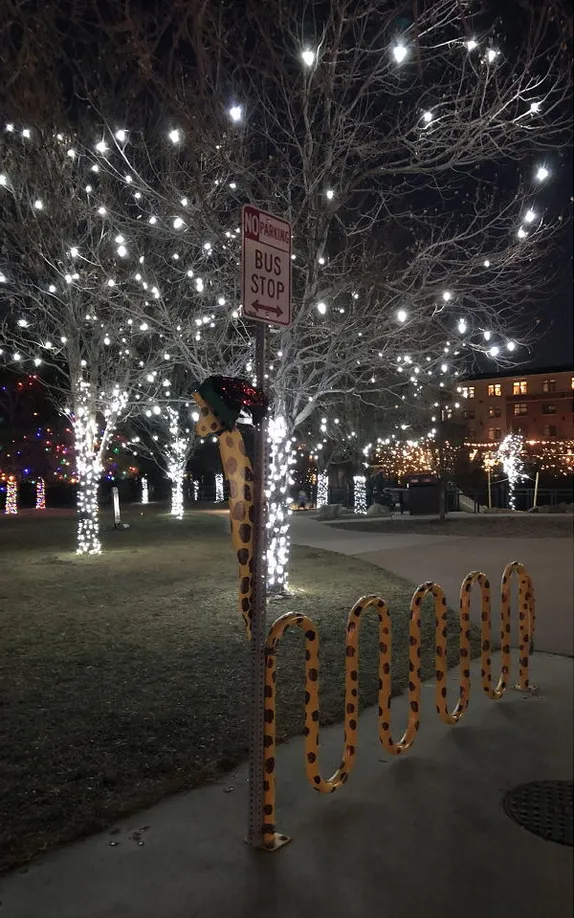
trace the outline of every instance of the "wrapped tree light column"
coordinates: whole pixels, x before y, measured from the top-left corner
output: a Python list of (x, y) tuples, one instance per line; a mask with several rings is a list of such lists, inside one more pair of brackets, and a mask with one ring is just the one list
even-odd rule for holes
[(521, 458), (521, 454), (523, 446), (523, 440), (521, 436), (516, 434), (508, 434), (501, 443), (497, 452), (497, 457), (501, 463), (504, 471), (508, 478), (509, 492), (509, 509), (516, 510), (515, 488), (518, 481), (526, 479), (528, 477), (524, 472), (523, 463)]
[(45, 484), (43, 478), (38, 478), (36, 484), (36, 497), (35, 510), (46, 510)]
[(224, 502), (224, 481), (222, 472), (215, 475), (215, 503)]
[(317, 497), (316, 506), (319, 508), (328, 504), (328, 474), (325, 472), (319, 472), (317, 480)]
[(199, 499), (199, 482), (197, 481), (193, 481), (193, 498), (196, 503)]
[(97, 427), (95, 417), (90, 410), (90, 384), (82, 380), (78, 383), (77, 396), (77, 406), (73, 421), (74, 425), (76, 464), (78, 483), (78, 499), (77, 510), (78, 518), (76, 554), (100, 554), (102, 549), (99, 537), (98, 506), (98, 487), (102, 469), (100, 463), (98, 453), (95, 448), (95, 440), (97, 433)]
[(277, 416), (269, 421), (270, 460), (268, 471), (268, 479), (266, 484), (268, 545), (267, 550), (267, 578), (268, 592), (272, 594), (287, 593), (288, 587), (289, 533), (290, 500), (289, 489), (292, 482), (289, 468), (295, 460), (292, 454), (292, 442), (288, 435), (286, 422), (284, 416)]
[(147, 476), (143, 476), (141, 480), (141, 504), (149, 504), (149, 488)]
[(17, 502), (18, 494), (18, 487), (16, 479), (11, 476), (6, 483), (6, 493), (5, 514), (10, 515), (18, 514), (18, 506)]
[(355, 513), (363, 515), (367, 513), (366, 486), (366, 479), (364, 475), (355, 475), (353, 479), (353, 508)]
[(184, 491), (183, 486), (188, 456), (188, 448), (189, 442), (188, 437), (184, 435), (180, 428), (179, 414), (177, 410), (169, 407), (166, 410), (169, 420), (169, 434), (170, 438), (168, 454), (167, 472), (172, 485), (171, 515), (180, 521), (184, 516)]

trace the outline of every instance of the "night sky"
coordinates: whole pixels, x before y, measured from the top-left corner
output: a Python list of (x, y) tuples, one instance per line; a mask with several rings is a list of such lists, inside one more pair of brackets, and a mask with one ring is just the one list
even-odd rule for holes
[(555, 262), (559, 274), (553, 285), (557, 288), (549, 297), (547, 301), (541, 301), (538, 305), (538, 314), (542, 324), (547, 330), (539, 344), (532, 352), (528, 363), (529, 367), (550, 367), (567, 365), (571, 366), (574, 362), (573, 294), (572, 229), (570, 222), (572, 207), (573, 183), (573, 156), (571, 147), (562, 159), (550, 164), (552, 171), (552, 180), (548, 182), (543, 192), (539, 193), (539, 197), (546, 207), (562, 213), (566, 224), (556, 259), (549, 259), (549, 269)]

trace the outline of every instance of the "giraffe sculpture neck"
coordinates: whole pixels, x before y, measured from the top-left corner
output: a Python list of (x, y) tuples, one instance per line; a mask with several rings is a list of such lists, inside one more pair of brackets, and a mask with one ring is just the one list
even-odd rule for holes
[(224, 473), (229, 485), (229, 502), (232, 542), (237, 553), (240, 583), (239, 588), (239, 608), (244, 621), (248, 640), (251, 640), (252, 626), (253, 525), (254, 519), (253, 490), (253, 471), (240, 430), (234, 427), (231, 431), (226, 431), (207, 403), (197, 392), (192, 395), (202, 414), (196, 425), (196, 432), (201, 437), (218, 435), (218, 444)]

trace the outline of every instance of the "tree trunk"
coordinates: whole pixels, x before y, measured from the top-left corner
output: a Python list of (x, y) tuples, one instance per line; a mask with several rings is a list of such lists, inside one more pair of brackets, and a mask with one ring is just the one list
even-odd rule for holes
[(183, 518), (184, 512), (184, 491), (183, 487), (184, 477), (184, 469), (180, 469), (172, 473), (171, 482), (172, 486), (171, 495), (171, 515), (180, 521)]
[(76, 554), (100, 555), (102, 549), (99, 537), (98, 498), (98, 489), (101, 471), (99, 462), (82, 438), (76, 437), (76, 463), (78, 479), (77, 510), (77, 543)]
[(270, 453), (266, 486), (267, 500), (267, 568), (268, 593), (277, 595), (286, 594), (288, 590), (288, 573), (290, 542), (289, 532), (290, 526), (290, 506), (291, 502), (290, 487), (292, 483), (290, 469), (294, 460), (291, 440), (284, 417), (280, 415), (270, 420), (269, 429)]

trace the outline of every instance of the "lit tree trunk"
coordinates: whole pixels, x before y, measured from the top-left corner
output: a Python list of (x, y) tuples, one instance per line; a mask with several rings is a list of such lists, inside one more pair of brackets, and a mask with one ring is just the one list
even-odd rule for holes
[(73, 423), (75, 440), (76, 469), (78, 481), (77, 508), (77, 542), (76, 553), (92, 555), (101, 554), (101, 544), (99, 538), (98, 499), (98, 488), (102, 470), (101, 459), (104, 443), (100, 443), (100, 448), (96, 448), (97, 428), (96, 413), (93, 405), (92, 390), (89, 382), (80, 379), (75, 392), (75, 406)]
[(269, 433), (270, 451), (266, 489), (267, 505), (267, 573), (268, 593), (278, 595), (285, 594), (288, 590), (288, 571), (290, 544), (290, 487), (292, 483), (290, 469), (294, 461), (292, 443), (284, 416), (278, 415), (269, 421)]
[(183, 517), (184, 513), (184, 480), (185, 468), (172, 465), (170, 469), (170, 478), (172, 487), (171, 492), (171, 515), (180, 521)]
[(167, 407), (166, 412), (169, 422), (169, 441), (167, 453), (167, 472), (172, 485), (171, 515), (178, 520), (183, 519), (184, 511), (184, 479), (187, 468), (187, 464), (191, 450), (191, 435), (189, 430), (183, 430), (181, 426), (179, 411), (171, 407)]
[(99, 538), (98, 499), (98, 489), (101, 472), (101, 467), (98, 454), (94, 452), (91, 442), (91, 437), (85, 435), (87, 424), (75, 422), (75, 442), (76, 466), (78, 481), (77, 508), (77, 554), (88, 554), (92, 555), (101, 553), (101, 544)]

